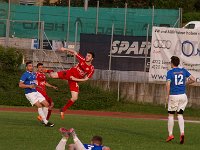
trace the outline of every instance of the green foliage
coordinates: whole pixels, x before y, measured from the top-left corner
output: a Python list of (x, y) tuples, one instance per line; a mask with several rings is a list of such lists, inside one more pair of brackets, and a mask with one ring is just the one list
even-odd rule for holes
[[(115, 103), (117, 98), (115, 93), (110, 92), (106, 92), (96, 87), (90, 87), (92, 86), (86, 83), (82, 83), (78, 85), (80, 86), (80, 92), (78, 100), (75, 103), (71, 108), (72, 109), (77, 109), (94, 110), (98, 110), (107, 108), (112, 107)], [(65, 81), (57, 79), (58, 80), (53, 79), (49, 79), (49, 81), (48, 82), (52, 84), (57, 86), (60, 89), (57, 91), (53, 89), (49, 88), (48, 91), (49, 96), (53, 98), (55, 105), (56, 108), (60, 108), (64, 105), (66, 104), (67, 100), (71, 98), (71, 95), (68, 86), (67, 81)]]
[[(135, 1), (131, 0), (99, 0), (100, 4), (100, 7), (109, 7), (122, 8), (126, 5), (124, 4), (127, 3), (129, 8), (148, 8), (153, 6), (154, 4), (155, 8), (165, 8), (170, 9), (170, 8), (174, 9), (183, 8), (184, 12), (193, 11), (195, 10), (198, 11), (200, 10), (200, 1), (198, 0), (177, 0), (179, 1), (171, 0), (139, 0)], [(84, 3), (84, 0), (71, 0), (71, 6), (74, 7), (83, 7)], [(68, 1), (70, 0), (59, 0), (57, 4), (56, 2), (56, 5), (61, 6), (68, 6)], [(97, 0), (89, 0), (88, 4), (90, 8), (91, 7), (96, 7), (97, 5)], [(48, 1), (50, 0), (45, 0)]]
[(43, 5), (48, 6), (52, 5), (50, 4), (50, 0), (44, 0), (43, 3)]
[(0, 76), (0, 104), (3, 105), (8, 105), (13, 106), (11, 105), (18, 106), (29, 106), (29, 104), (27, 100), (25, 98), (24, 91), (18, 87), (19, 77), (20, 79), (20, 73), (16, 72), (9, 72), (1, 71)]
[(187, 12), (189, 13), (184, 13), (183, 16), (183, 22), (186, 23), (190, 21), (199, 21), (200, 19), (200, 12)]
[(9, 71), (7, 70), (12, 71), (17, 71), (22, 62), (22, 60), (23, 56), (21, 52), (15, 48), (5, 48), (1, 46), (0, 47), (0, 70)]
[[(110, 92), (106, 92), (97, 88), (92, 87), (86, 83), (82, 83), (84, 84), (80, 84), (80, 91), (79, 98), (75, 104), (69, 109), (77, 109), (96, 110), (105, 109), (109, 107), (112, 107), (115, 103), (117, 98), (115, 93)], [(21, 106), (31, 106), (27, 99), (26, 99), (24, 94), (24, 90), (19, 88), (18, 85), (19, 80), (22, 73), (13, 73), (15, 72), (10, 73), (2, 72), (0, 75), (0, 105)], [(49, 79), (49, 83), (57, 86), (60, 89), (57, 91), (53, 89), (49, 88), (48, 87), (47, 91), (49, 95), (53, 100), (55, 104), (55, 108), (60, 108), (66, 104), (67, 100), (71, 98), (71, 95), (69, 90), (68, 87), (67, 81), (65, 81), (58, 79)]]
[(197, 11), (200, 11), (200, 1), (198, 0), (197, 0), (194, 6)]
[(0, 2), (7, 2), (7, 4), (9, 0), (0, 0)]

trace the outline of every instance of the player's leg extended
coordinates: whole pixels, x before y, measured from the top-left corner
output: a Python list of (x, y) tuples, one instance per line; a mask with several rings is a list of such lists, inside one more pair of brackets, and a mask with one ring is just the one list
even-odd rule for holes
[(44, 99), (41, 103), (44, 107), (43, 106), (43, 111), (45, 115), (45, 118), (48, 120), (47, 118), (49, 106), (49, 103), (45, 100)]
[(50, 123), (46, 120), (46, 118), (42, 108), (42, 104), (40, 102), (46, 99), (40, 94), (37, 94), (40, 92), (31, 92), (33, 93), (25, 94), (25, 95), (28, 100), (29, 100), (32, 105), (33, 107), (33, 105), (37, 107), (38, 108), (38, 112), (41, 117), (43, 122), (44, 122), (46, 126), (50, 126), (51, 127), (55, 125)]
[[(46, 116), (47, 118), (48, 109), (49, 105), (47, 101), (46, 101), (44, 97), (41, 93), (37, 92), (36, 95), (37, 98), (40, 105), (42, 107), (38, 109), (38, 112), (41, 112), (39, 114), (42, 118), (42, 119), (46, 126), (51, 127), (52, 127), (55, 125), (47, 121)], [(45, 107), (42, 108), (43, 105)]]
[(59, 76), (57, 72), (50, 72), (49, 74), (51, 78), (59, 78)]
[(78, 99), (79, 87), (77, 82), (69, 80), (68, 82), (71, 93), (71, 99), (69, 100), (68, 101), (66, 105), (62, 108), (61, 108), (60, 112), (61, 110), (61, 118), (64, 119), (64, 113), (68, 108), (72, 106), (77, 99)]
[(60, 141), (56, 147), (56, 150), (65, 150), (65, 148), (68, 138), (63, 137)]
[[(45, 94), (44, 92), (40, 92), (45, 98), (47, 102), (44, 102), (44, 104), (41, 104), (46, 107), (43, 107), (43, 110), (45, 114), (46, 117), (47, 115), (46, 119), (49, 120), (53, 106), (54, 105), (52, 99), (49, 97), (48, 96), (45, 91)], [(42, 120), (41, 116), (39, 116), (36, 118), (40, 121), (42, 121)], [(48, 101), (48, 105), (47, 103)]]
[(42, 107), (42, 103), (41, 105), (39, 101), (38, 101), (34, 104), (38, 109), (38, 114), (42, 117), (42, 121), (46, 124), (49, 122), (47, 121), (44, 113)]
[(78, 92), (72, 91), (71, 92), (71, 96), (72, 96), (70, 100), (68, 100), (67, 104), (64, 106), (62, 110), (63, 110), (63, 113), (65, 111), (74, 104), (74, 103), (78, 98)]
[[(79, 139), (76, 134), (74, 130), (71, 134), (73, 138), (74, 144), (74, 148), (75, 146), (76, 150), (86, 150), (83, 144)], [(69, 146), (69, 150), (73, 150), (75, 149), (70, 149), (70, 148)]]
[(62, 138), (56, 147), (56, 150), (65, 150), (66, 142), (67, 144), (68, 138), (69, 138), (71, 133), (74, 129), (72, 128), (68, 130), (64, 128), (60, 128), (59, 130), (61, 133), (63, 137)]
[(67, 74), (67, 70), (63, 70), (65, 71), (54, 72), (50, 72), (50, 74), (49, 74), (51, 78), (55, 78), (64, 79), (68, 79), (67, 76), (68, 78)]
[(47, 117), (47, 120), (49, 120), (51, 115), (52, 110), (54, 106), (53, 100), (49, 97), (47, 95), (46, 100), (48, 101), (49, 105)]
[(68, 101), (64, 107), (63, 108), (62, 107), (60, 111), (61, 113), (61, 118), (64, 119), (64, 112), (70, 107), (71, 107), (78, 98), (78, 92), (72, 91), (71, 92), (71, 96), (72, 96), (70, 100), (68, 100)]

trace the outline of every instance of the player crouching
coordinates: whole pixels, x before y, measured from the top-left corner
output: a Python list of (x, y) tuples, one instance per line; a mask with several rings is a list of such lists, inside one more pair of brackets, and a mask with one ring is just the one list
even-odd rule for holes
[(48, 113), (48, 109), (49, 105), (47, 101), (46, 101), (44, 96), (38, 92), (37, 93), (36, 86), (36, 75), (33, 71), (33, 66), (32, 62), (27, 62), (26, 65), (26, 72), (21, 76), (19, 84), (19, 87), (25, 89), (25, 95), (27, 99), (28, 99), (32, 106), (34, 105), (38, 108), (38, 112), (41, 117), (42, 117), (42, 121), (44, 122), (45, 126), (49, 127), (53, 127), (54, 125), (55, 124), (51, 123), (48, 121), (46, 119)]

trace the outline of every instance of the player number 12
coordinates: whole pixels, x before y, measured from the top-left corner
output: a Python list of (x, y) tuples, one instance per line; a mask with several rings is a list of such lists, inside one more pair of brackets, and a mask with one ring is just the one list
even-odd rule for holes
[(175, 85), (182, 85), (183, 83), (183, 75), (181, 74), (177, 75), (175, 75)]

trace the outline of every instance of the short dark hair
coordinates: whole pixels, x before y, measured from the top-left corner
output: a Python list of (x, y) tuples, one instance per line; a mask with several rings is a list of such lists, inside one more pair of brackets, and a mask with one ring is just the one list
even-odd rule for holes
[(37, 65), (37, 69), (39, 66), (43, 66), (43, 63), (38, 63)]
[(172, 56), (171, 59), (171, 63), (175, 66), (177, 67), (180, 63), (180, 59), (176, 56)]
[(98, 144), (102, 145), (103, 140), (101, 136), (96, 136), (98, 135), (94, 136), (93, 136), (91, 140), (93, 142), (98, 142)]
[(92, 51), (86, 53), (93, 55), (92, 56), (92, 58), (95, 58), (95, 56), (94, 52), (90, 52)]
[(26, 66), (29, 66), (27, 65), (34, 63), (32, 61), (28, 61), (27, 63), (26, 61)]

